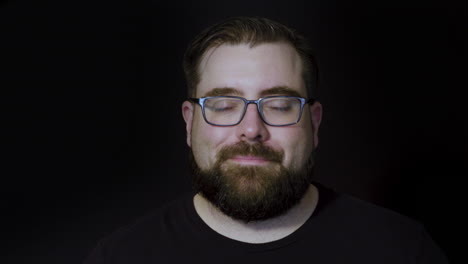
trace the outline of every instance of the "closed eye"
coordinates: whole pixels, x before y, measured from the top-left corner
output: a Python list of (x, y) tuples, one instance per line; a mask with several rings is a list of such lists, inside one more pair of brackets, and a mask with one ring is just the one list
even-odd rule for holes
[(289, 112), (293, 109), (292, 108), (289, 104), (288, 106), (282, 106), (284, 107), (276, 106), (272, 106), (268, 107), (268, 111), (280, 112), (281, 113)]
[(237, 107), (233, 106), (220, 107), (210, 106), (206, 106), (205, 108), (210, 111), (215, 112), (225, 112), (232, 111)]

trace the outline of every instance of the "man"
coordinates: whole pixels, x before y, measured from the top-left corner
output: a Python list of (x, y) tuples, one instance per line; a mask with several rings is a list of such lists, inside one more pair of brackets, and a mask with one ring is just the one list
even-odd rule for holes
[(334, 263), (447, 263), (445, 256), (418, 223), (396, 213), (335, 192), (310, 180), (314, 151), (318, 144), (318, 132), (322, 115), (322, 105), (311, 97), (315, 84), (317, 69), (305, 39), (292, 30), (276, 22), (261, 18), (231, 18), (207, 29), (197, 36), (186, 51), (184, 65), (190, 98), (182, 104), (182, 114), (186, 123), (187, 143), (190, 147), (195, 192), (169, 204), (132, 226), (122, 229), (101, 241), (85, 263), (285, 263), (289, 262)]

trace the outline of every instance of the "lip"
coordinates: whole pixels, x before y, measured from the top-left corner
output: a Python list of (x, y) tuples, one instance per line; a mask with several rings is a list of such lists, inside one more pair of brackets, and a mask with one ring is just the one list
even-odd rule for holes
[(260, 165), (265, 164), (269, 162), (269, 160), (265, 158), (257, 156), (235, 156), (230, 159), (230, 160), (237, 163), (244, 165)]

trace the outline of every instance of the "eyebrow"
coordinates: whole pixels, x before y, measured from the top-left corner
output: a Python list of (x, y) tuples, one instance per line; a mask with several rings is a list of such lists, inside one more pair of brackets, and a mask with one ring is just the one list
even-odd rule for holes
[(261, 98), (262, 97), (270, 95), (282, 95), (291, 96), (302, 97), (300, 93), (293, 89), (287, 86), (276, 86), (262, 91), (260, 94)]
[(202, 96), (205, 97), (216, 96), (233, 95), (242, 95), (242, 91), (241, 93), (239, 90), (229, 87), (224, 87), (220, 88), (215, 88), (209, 91)]
[[(290, 96), (303, 97), (300, 93), (293, 89), (287, 86), (274, 86), (274, 87), (261, 91), (260, 96), (261, 97), (262, 97), (270, 95), (283, 95)], [(203, 97), (218, 96), (235, 95), (239, 96), (243, 95), (243, 92), (231, 87), (224, 87), (220, 88), (214, 88), (203, 95)]]

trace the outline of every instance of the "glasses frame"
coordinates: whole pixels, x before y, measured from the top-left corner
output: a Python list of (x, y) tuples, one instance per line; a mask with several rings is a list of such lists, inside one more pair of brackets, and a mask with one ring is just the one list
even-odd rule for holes
[[(238, 125), (243, 119), (245, 115), (247, 108), (249, 104), (256, 104), (259, 115), (264, 123), (270, 126), (279, 127), (288, 126), (296, 124), (299, 122), (302, 116), (303, 109), (305, 104), (313, 104), (316, 100), (313, 98), (307, 99), (302, 97), (290, 96), (282, 96), (268, 96), (260, 98), (256, 100), (248, 100), (242, 97), (234, 96), (215, 96), (196, 98), (188, 98), (189, 101), (196, 103), (201, 107), (203, 117), (206, 123), (215, 126), (219, 126), (223, 127), (234, 126)], [(213, 98), (233, 98), (240, 99), (244, 101), (244, 107), (243, 112), (238, 122), (233, 124), (225, 125), (221, 125), (212, 123), (207, 120), (205, 113), (205, 101)], [(292, 98), (297, 99), (301, 102), (299, 115), (297, 120), (291, 123), (279, 125), (271, 124), (265, 121), (265, 118), (262, 111), (260, 109), (260, 102), (266, 99), (270, 99), (272, 98)]]

